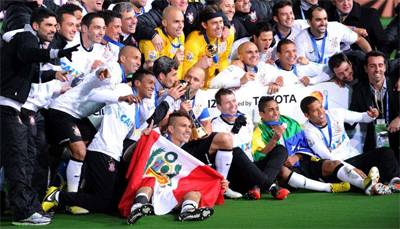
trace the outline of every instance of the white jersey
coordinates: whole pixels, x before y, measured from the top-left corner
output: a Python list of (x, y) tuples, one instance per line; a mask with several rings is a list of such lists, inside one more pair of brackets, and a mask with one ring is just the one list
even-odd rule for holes
[(239, 133), (235, 134), (231, 133), (231, 128), (232, 130), (233, 124), (234, 123), (230, 123), (225, 120), (220, 116), (213, 118), (211, 123), (213, 132), (219, 132), (230, 133), (232, 134), (233, 140), (233, 147), (238, 147), (242, 149), (251, 161), (254, 161), (251, 150), (251, 146), (253, 131), (254, 127), (251, 121), (248, 121), (246, 126), (241, 127)]
[[(295, 40), (297, 51), (298, 56), (304, 56), (309, 60), (313, 62), (326, 64), (331, 56), (341, 51), (340, 44), (343, 43), (350, 45), (356, 42), (358, 38), (358, 35), (346, 26), (338, 22), (328, 22), (327, 29), (327, 33), (326, 38), (316, 39), (313, 43), (313, 38), (309, 29), (305, 29), (299, 33)], [(324, 39), (325, 41), (325, 46), (323, 47)]]
[(44, 83), (38, 83), (40, 84), (33, 83), (32, 82), (31, 87), (27, 100), (22, 107), (29, 110), (37, 112), (39, 109), (43, 108), (47, 108), (48, 106), (51, 102), (52, 98), (59, 95), (62, 88), (62, 82), (58, 80), (51, 80), (51, 81)]
[(104, 47), (100, 44), (94, 44), (91, 49), (85, 49), (81, 41), (81, 35), (75, 36), (73, 41), (68, 43), (65, 48), (69, 48), (75, 46), (76, 44), (80, 44), (77, 51), (72, 53), (71, 61), (64, 57), (60, 59), (61, 68), (65, 71), (69, 71), (68, 80), (72, 86), (76, 86), (75, 80), (79, 80), (93, 71), (92, 66), (95, 60), (99, 60), (105, 63), (113, 61), (111, 58), (106, 59), (109, 55), (104, 49)]
[(316, 155), (323, 159), (338, 160), (342, 161), (360, 154), (362, 154), (350, 144), (350, 140), (346, 133), (344, 126), (344, 122), (352, 124), (358, 122), (370, 122), (374, 120), (366, 112), (362, 113), (349, 111), (341, 108), (326, 110), (327, 119), (329, 119), (328, 125), (323, 128), (316, 127), (308, 121), (304, 124), (304, 131), (309, 145)]
[[(146, 120), (151, 112), (148, 108), (146, 103), (134, 104), (129, 105), (127, 102), (118, 102), (118, 97), (128, 95), (133, 93), (132, 88), (126, 84), (119, 84), (112, 90), (105, 88), (99, 88), (94, 91), (91, 94), (88, 99), (99, 103), (103, 102), (108, 104), (104, 108), (104, 116), (102, 120), (101, 125), (97, 133), (88, 148), (88, 150), (99, 152), (106, 154), (118, 161), (120, 161), (123, 151), (123, 142), (125, 138), (129, 137), (132, 133), (137, 132)], [(108, 94), (108, 96), (104, 95)]]
[(104, 80), (99, 80), (95, 72), (91, 73), (87, 76), (83, 77), (83, 79), (80, 84), (74, 87), (58, 97), (50, 104), (49, 108), (59, 110), (79, 119), (85, 118), (97, 111), (100, 110), (103, 104), (98, 103), (87, 100), (88, 96), (92, 89), (100, 87), (110, 87), (114, 86), (122, 81), (122, 70), (119, 64), (115, 62), (110, 64), (107, 68), (109, 73), (111, 77)]
[[(211, 118), (208, 108), (208, 99), (207, 92), (203, 90), (199, 89), (201, 90), (198, 90), (195, 96), (190, 101), (192, 105), (192, 110), (197, 120), (202, 121), (210, 120)], [(182, 101), (180, 100), (178, 100), (177, 105), (177, 109), (179, 109)]]
[[(247, 72), (242, 68), (235, 65), (231, 65), (222, 71), (212, 79), (210, 84), (210, 88), (236, 88), (241, 87), (240, 80), (245, 74)], [(242, 87), (247, 87), (258, 86), (256, 87), (264, 86), (270, 83), (275, 81), (278, 74), (278, 69), (271, 65), (260, 61), (255, 68), (251, 70), (257, 74), (255, 80), (247, 82), (246, 84), (242, 85)], [(250, 67), (245, 67), (248, 68)], [(246, 69), (249, 70), (251, 69)]]
[(315, 84), (323, 82), (330, 80), (330, 74), (329, 76), (330, 71), (328, 66), (324, 64), (319, 64), (312, 62), (306, 65), (296, 64), (292, 66), (291, 70), (286, 70), (282, 69), (280, 65), (275, 62), (274, 66), (278, 69), (277, 76), (272, 75), (274, 79), (278, 76), (283, 76), (284, 86), (297, 84), (301, 84), (300, 79), (306, 76), (310, 78), (310, 84)]

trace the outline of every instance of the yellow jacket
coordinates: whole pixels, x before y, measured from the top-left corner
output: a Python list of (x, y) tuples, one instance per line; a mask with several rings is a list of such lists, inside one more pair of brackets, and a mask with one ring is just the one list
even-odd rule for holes
[[(187, 40), (185, 44), (185, 56), (183, 66), (183, 75), (185, 75), (188, 70), (200, 59), (207, 54), (206, 50), (207, 44), (204, 38), (203, 34), (200, 33), (200, 31), (192, 31), (189, 35)], [(216, 63), (212, 62), (212, 65), (207, 69), (206, 74), (205, 87), (208, 88), (209, 83), (216, 74), (216, 69), (219, 72), (223, 70), (229, 66), (229, 57), (234, 39), (234, 33), (230, 29), (230, 33), (226, 41), (221, 43), (219, 40), (218, 45), (218, 62)], [(216, 43), (216, 39), (211, 39), (210, 41), (211, 45)]]
[[(178, 49), (184, 49), (185, 39), (185, 38), (184, 34), (176, 38), (172, 38), (171, 36), (165, 34), (162, 29), (163, 28), (159, 27), (155, 29), (162, 39), (163, 41), (163, 49), (159, 52), (156, 50), (151, 40), (141, 40), (139, 43), (139, 48), (142, 53), (144, 56), (145, 62), (149, 60), (154, 62), (157, 59), (161, 56), (166, 56), (172, 58), (174, 58), (176, 53)], [(182, 77), (183, 64), (182, 63), (179, 65), (178, 72), (178, 78), (181, 79)]]

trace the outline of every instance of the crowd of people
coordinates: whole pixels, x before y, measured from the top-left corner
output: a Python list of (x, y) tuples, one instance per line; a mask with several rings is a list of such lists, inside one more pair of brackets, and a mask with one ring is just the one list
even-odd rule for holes
[[(63, 209), (73, 214), (86, 214), (94, 212), (116, 213), (123, 194), (130, 188), (125, 175), (137, 142), (156, 131), (170, 142), (213, 169), (221, 180), (219, 188), (226, 198), (260, 199), (262, 194), (270, 193), (274, 198), (282, 200), (297, 189), (327, 192), (361, 191), (367, 195), (388, 195), (400, 191), (399, 145), (400, 139), (400, 60), (397, 15), (385, 30), (375, 9), (366, 8), (351, 0), (320, 1), (316, 0), (153, 0), (150, 10), (145, 10), (147, 0), (28, 0), (6, 2), (2, 7), (5, 13), (1, 35), (0, 115), (1, 129), (1, 165), (0, 182), (2, 209), (11, 209), (14, 225), (45, 225), (51, 223), (55, 210)], [(289, 114), (281, 114), (273, 95), (283, 87), (298, 84), (304, 86), (317, 85), (326, 81), (351, 90), (349, 111), (344, 108), (326, 109), (318, 98), (309, 96), (302, 99), (299, 107), (307, 120), (303, 125)], [(156, 178), (142, 178), (130, 201), (127, 214), (120, 212), (131, 225), (144, 216), (152, 214), (167, 214), (152, 203), (161, 190), (155, 186)], [(192, 188), (177, 197), (178, 220), (203, 220), (214, 214), (213, 203), (203, 200), (202, 191)], [(243, 88), (266, 91), (256, 105), (262, 121), (256, 122), (239, 111), (235, 91)], [(366, 135), (362, 151), (352, 146), (348, 132), (364, 122)], [(215, 99), (220, 115), (213, 117), (209, 111), (207, 89), (216, 89)]]

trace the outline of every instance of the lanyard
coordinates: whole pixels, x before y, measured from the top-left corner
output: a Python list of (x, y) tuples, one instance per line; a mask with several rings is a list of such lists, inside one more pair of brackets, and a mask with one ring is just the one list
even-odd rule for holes
[(287, 39), (291, 34), (292, 30), (291, 29), (287, 36), (283, 37), (282, 34), (277, 30), (279, 29), (276, 29), (276, 33), (278, 37), (280, 40)]
[(221, 111), (221, 117), (230, 118), (231, 117), (235, 117), (236, 118), (240, 116), (241, 115), (243, 114), (240, 112), (235, 113), (237, 114), (232, 114), (222, 113)]
[(317, 52), (318, 58), (318, 62), (316, 63), (322, 63), (324, 57), (325, 47), (326, 40), (327, 34), (327, 32), (325, 32), (323, 39), (321, 48), (321, 52), (319, 51), (318, 46), (316, 42), (316, 40), (313, 34), (308, 30), (310, 36), (314, 51)]
[(119, 48), (123, 48), (125, 45), (121, 43), (110, 38), (109, 36), (105, 35), (104, 35), (103, 39), (108, 42), (113, 44), (119, 47)]
[[(294, 63), (294, 65), (291, 65), (291, 69), (288, 71), (293, 71), (293, 72), (298, 78), (298, 72), (297, 67)], [(279, 60), (276, 60), (275, 63), (278, 68), (285, 71), (287, 70), (283, 69)]]
[(138, 13), (135, 12), (134, 15), (135, 13), (135, 17), (137, 17), (145, 13), (144, 7), (143, 6), (140, 10), (140, 12)]
[[(213, 58), (213, 62), (216, 63), (218, 63), (218, 58), (219, 60), (218, 53), (218, 37), (216, 40), (216, 46), (217, 50), (216, 54), (211, 58)], [(206, 31), (203, 35), (205, 40), (208, 46), (209, 44), (210, 46), (210, 42), (206, 33)]]
[(122, 71), (122, 81), (120, 82), (125, 83), (129, 82), (127, 80), (125, 71), (121, 63), (120, 66), (120, 67)]
[[(374, 101), (376, 105), (379, 112), (379, 114), (380, 112), (388, 125), (389, 123), (389, 100), (388, 91), (386, 88), (386, 91), (384, 95), (379, 101), (381, 105), (381, 107), (380, 108), (378, 101), (377, 94), (374, 90)], [(383, 104), (386, 97), (385, 109), (386, 108), (384, 111), (384, 106)]]
[[(137, 103), (135, 105), (135, 129), (139, 129), (140, 127), (140, 105), (141, 104)], [(132, 86), (132, 91), (134, 96), (135, 95), (136, 97), (137, 93), (136, 91)]]
[(329, 138), (329, 144), (328, 141), (323, 131), (322, 132), (322, 128), (319, 127), (310, 122), (312, 124), (320, 131), (323, 137), (324, 142), (328, 149), (330, 149), (332, 140), (332, 129), (330, 119), (328, 115), (329, 114), (325, 114), (327, 119), (328, 130)]
[(300, 9), (301, 15), (303, 20), (306, 20), (305, 16), (304, 11), (301, 6)]
[(154, 89), (155, 93), (155, 104), (156, 108), (158, 105), (158, 101), (159, 97), (158, 92), (159, 94), (159, 90), (157, 82), (155, 84), (155, 91)]
[[(252, 67), (254, 68), (250, 68), (250, 71), (254, 73), (257, 73), (258, 71), (258, 67), (256, 66)], [(245, 72), (248, 72), (249, 68), (245, 63), (244, 68)]]

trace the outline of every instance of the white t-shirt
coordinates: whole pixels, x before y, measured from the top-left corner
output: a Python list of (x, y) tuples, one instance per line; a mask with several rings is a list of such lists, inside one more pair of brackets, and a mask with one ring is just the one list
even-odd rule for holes
[(231, 128), (232, 130), (233, 124), (234, 123), (229, 123), (220, 116), (218, 116), (213, 119), (211, 123), (212, 125), (213, 132), (219, 132), (230, 133), (232, 134), (233, 140), (233, 147), (238, 147), (242, 149), (251, 161), (254, 161), (252, 154), (251, 149), (252, 136), (254, 127), (251, 121), (247, 119), (247, 124), (246, 126), (242, 126), (238, 133), (236, 134), (231, 133)]
[[(108, 104), (104, 108), (104, 115), (99, 129), (97, 133), (88, 148), (90, 150), (100, 152), (110, 156), (116, 160), (119, 161), (122, 154), (124, 138), (130, 138), (137, 141), (140, 136), (143, 128), (147, 127), (146, 121), (154, 111), (154, 108), (149, 106), (148, 99), (143, 99), (141, 103), (136, 104), (134, 103), (130, 105), (125, 102), (118, 102), (118, 97), (128, 95), (134, 93), (131, 87), (127, 84), (121, 83), (112, 88), (97, 88), (90, 94), (88, 100), (99, 103), (104, 103)], [(137, 134), (139, 136), (132, 137)]]
[[(308, 121), (304, 125), (304, 131), (309, 145), (316, 155), (323, 159), (338, 160), (342, 161), (360, 154), (362, 154), (350, 144), (350, 140), (346, 133), (344, 126), (344, 122), (352, 124), (358, 122), (370, 122), (374, 120), (366, 112), (362, 113), (349, 111), (341, 108), (327, 110), (326, 113), (330, 121), (328, 125), (323, 128), (318, 128)], [(331, 130), (331, 138), (329, 132), (329, 126)]]
[[(245, 75), (246, 71), (243, 69), (235, 65), (230, 65), (213, 78), (210, 84), (210, 88), (236, 88), (241, 87), (240, 83), (240, 79)], [(278, 69), (272, 65), (264, 63), (260, 61), (257, 65), (256, 75), (256, 79), (252, 81), (247, 82), (246, 84), (242, 85), (242, 87), (247, 86), (247, 87), (254, 86), (258, 86), (258, 87), (267, 85), (267, 84), (276, 80), (276, 75), (278, 75)]]
[(102, 108), (104, 104), (88, 101), (88, 96), (92, 89), (100, 87), (110, 87), (114, 86), (122, 81), (122, 69), (118, 63), (114, 62), (109, 64), (107, 68), (109, 73), (111, 77), (104, 80), (99, 80), (95, 72), (91, 73), (83, 78), (83, 79), (79, 84), (53, 100), (49, 107), (53, 109), (59, 110), (69, 114), (74, 117), (80, 119), (87, 117)]
[(310, 78), (310, 84), (315, 84), (323, 82), (330, 80), (330, 74), (329, 76), (330, 71), (328, 66), (324, 64), (320, 64), (312, 62), (308, 62), (310, 63), (306, 65), (297, 64), (293, 65), (291, 70), (288, 71), (283, 69), (275, 63), (274, 65), (278, 70), (278, 75), (276, 76), (282, 76), (284, 81), (284, 86), (296, 84), (301, 84), (300, 79), (306, 76)]
[[(328, 22), (327, 29), (327, 35), (325, 39), (325, 46), (323, 54), (322, 49), (323, 39), (316, 40), (317, 49), (314, 48), (312, 40), (309, 29), (305, 29), (300, 32), (297, 36), (295, 40), (297, 51), (298, 57), (303, 56), (311, 61), (315, 62), (320, 63), (319, 60), (321, 59), (321, 63), (328, 63), (329, 58), (335, 54), (341, 51), (340, 47), (340, 43), (344, 43), (350, 45), (356, 42), (358, 38), (358, 35), (346, 26), (338, 22)], [(323, 55), (322, 59), (319, 55)]]
[(31, 87), (27, 100), (22, 107), (24, 108), (35, 112), (42, 108), (47, 108), (48, 106), (51, 102), (53, 97), (58, 96), (62, 88), (62, 82), (58, 80), (51, 80), (51, 81), (44, 83), (38, 83), (40, 84), (33, 83), (32, 82)]
[(65, 71), (71, 71), (68, 75), (68, 80), (72, 86), (76, 86), (73, 80), (78, 78), (82, 78), (93, 71), (91, 68), (95, 60), (99, 60), (105, 63), (111, 62), (113, 58), (106, 58), (111, 54), (106, 52), (102, 44), (94, 44), (92, 48), (88, 50), (84, 48), (84, 47), (80, 40), (80, 36), (75, 36), (73, 41), (68, 43), (65, 48), (69, 48), (75, 46), (76, 44), (80, 44), (77, 51), (72, 53), (71, 61), (64, 57), (60, 59), (61, 68)]

